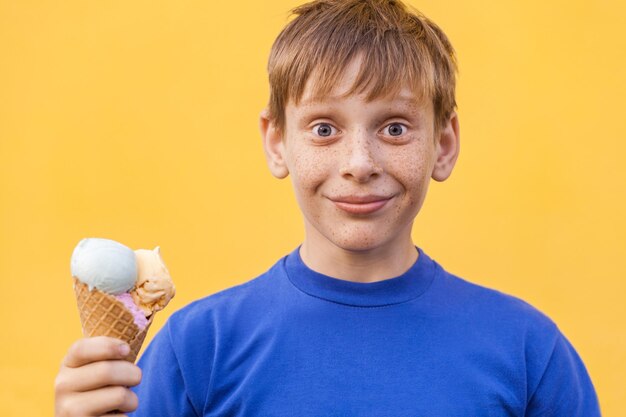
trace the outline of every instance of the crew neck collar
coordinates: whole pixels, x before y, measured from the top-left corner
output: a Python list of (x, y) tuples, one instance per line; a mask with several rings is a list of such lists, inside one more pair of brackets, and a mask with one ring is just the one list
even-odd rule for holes
[(304, 263), (300, 255), (300, 247), (298, 247), (285, 258), (284, 266), (287, 276), (293, 285), (306, 294), (340, 304), (363, 307), (378, 307), (405, 302), (420, 296), (428, 289), (434, 277), (435, 263), (418, 247), (418, 259), (406, 272), (399, 276), (372, 283), (366, 283), (354, 282), (335, 278), (322, 274), (311, 269)]

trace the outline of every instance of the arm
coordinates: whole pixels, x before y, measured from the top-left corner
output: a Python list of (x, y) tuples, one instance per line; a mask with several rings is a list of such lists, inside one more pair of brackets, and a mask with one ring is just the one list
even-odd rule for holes
[(569, 341), (559, 332), (553, 349), (543, 373), (536, 388), (531, 394), (525, 416), (530, 417), (601, 417), (597, 396), (592, 383), (583, 362)]
[(147, 416), (154, 417), (165, 416), (196, 417), (202, 412), (194, 408), (188, 396), (186, 383), (181, 370), (181, 365), (172, 345), (169, 321), (157, 334), (142, 356), (138, 364), (143, 372), (143, 378), (141, 384), (137, 385), (133, 390), (139, 399), (139, 406), (136, 412), (128, 416), (139, 417)]

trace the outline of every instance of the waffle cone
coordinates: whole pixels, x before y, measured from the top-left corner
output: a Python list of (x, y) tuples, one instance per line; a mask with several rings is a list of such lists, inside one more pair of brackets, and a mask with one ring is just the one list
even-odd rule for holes
[(87, 285), (74, 278), (74, 288), (84, 337), (105, 336), (117, 338), (129, 344), (130, 352), (126, 359), (131, 362), (135, 362), (152, 321), (154, 313), (150, 318), (145, 328), (141, 330), (134, 322), (132, 313), (126, 309), (123, 303), (114, 296), (103, 292), (95, 288), (90, 291)]

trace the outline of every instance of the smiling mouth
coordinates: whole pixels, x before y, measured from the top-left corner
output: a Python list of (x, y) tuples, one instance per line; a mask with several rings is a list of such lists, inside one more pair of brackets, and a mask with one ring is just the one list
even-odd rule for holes
[(370, 214), (380, 210), (394, 197), (368, 196), (366, 197), (350, 197), (331, 199), (335, 206), (342, 210), (351, 214)]

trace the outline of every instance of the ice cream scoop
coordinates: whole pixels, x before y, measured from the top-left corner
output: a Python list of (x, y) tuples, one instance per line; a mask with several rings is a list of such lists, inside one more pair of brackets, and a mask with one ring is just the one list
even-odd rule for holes
[(135, 251), (137, 266), (138, 276), (133, 289), (130, 292), (135, 303), (144, 313), (147, 317), (154, 313), (163, 309), (175, 294), (175, 289), (168, 270), (165, 265), (160, 255), (160, 248), (158, 247), (152, 250), (139, 249)]
[(137, 278), (137, 263), (134, 251), (121, 243), (109, 239), (95, 238), (85, 238), (80, 241), (73, 251), (71, 259), (71, 272), (73, 276), (88, 286), (90, 290), (96, 288), (108, 294), (117, 295), (127, 292), (134, 286)]

